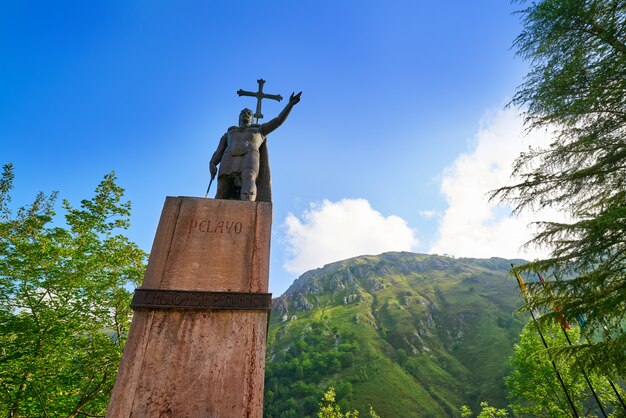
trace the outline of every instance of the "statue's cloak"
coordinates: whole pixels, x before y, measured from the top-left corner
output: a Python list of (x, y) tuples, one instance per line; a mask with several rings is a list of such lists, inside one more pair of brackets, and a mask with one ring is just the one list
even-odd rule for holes
[(259, 149), (260, 156), (259, 167), (259, 171), (256, 183), (257, 187), (257, 194), (256, 201), (263, 202), (271, 202), (271, 179), (269, 163), (268, 148), (268, 138), (266, 137)]

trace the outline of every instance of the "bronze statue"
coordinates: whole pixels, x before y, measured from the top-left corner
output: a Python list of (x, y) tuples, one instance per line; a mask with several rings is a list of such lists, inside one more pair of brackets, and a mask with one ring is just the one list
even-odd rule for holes
[[(266, 137), (286, 120), (293, 106), (300, 101), (301, 92), (297, 94), (292, 93), (286, 106), (277, 117), (266, 123), (258, 124), (258, 119), (263, 116), (260, 111), (260, 102), (262, 98), (283, 99), (279, 96), (263, 95), (262, 90), (263, 80), (259, 80), (259, 93), (251, 93), (240, 90), (237, 94), (254, 96), (258, 98), (256, 115), (249, 109), (243, 109), (239, 116), (239, 126), (231, 126), (221, 138), (219, 144), (210, 161), (209, 167), (212, 179), (218, 174), (216, 199), (228, 199), (254, 201), (271, 201), (271, 187)], [(257, 124), (253, 123), (253, 117), (257, 117)], [(219, 173), (217, 167), (219, 163)]]

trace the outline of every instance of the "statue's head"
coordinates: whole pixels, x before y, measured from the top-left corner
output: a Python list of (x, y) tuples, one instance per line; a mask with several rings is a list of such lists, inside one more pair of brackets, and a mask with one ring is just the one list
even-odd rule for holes
[(239, 126), (242, 127), (246, 127), (252, 125), (253, 121), (253, 113), (251, 109), (245, 108), (240, 112), (239, 119)]

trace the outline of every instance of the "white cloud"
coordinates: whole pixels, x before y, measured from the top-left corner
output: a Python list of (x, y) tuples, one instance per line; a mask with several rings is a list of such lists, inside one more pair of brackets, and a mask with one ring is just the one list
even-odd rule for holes
[(437, 211), (435, 210), (420, 210), (418, 213), (421, 217), (427, 220), (429, 220), (433, 218), (437, 215)]
[(416, 247), (417, 241), (414, 232), (401, 217), (393, 215), (386, 217), (372, 208), (366, 199), (344, 199), (338, 202), (332, 202), (325, 200), (320, 204), (313, 204), (299, 218), (289, 212), (284, 224), (288, 249), (290, 257), (283, 266), (289, 273), (300, 274), (311, 269), (320, 267), (328, 263), (365, 254), (377, 254), (388, 251), (410, 251)]
[(549, 133), (535, 131), (525, 135), (522, 119), (516, 109), (491, 111), (481, 122), (481, 128), (475, 136), (475, 141), (469, 153), (460, 155), (444, 172), (441, 183), (441, 190), (448, 203), (448, 207), (442, 217), (436, 241), (432, 247), (431, 252), (458, 256), (481, 257), (497, 256), (511, 258), (520, 257), (533, 260), (547, 250), (539, 248), (522, 249), (521, 246), (531, 238), (532, 230), (528, 225), (535, 220), (560, 219), (555, 211), (544, 211), (535, 214), (525, 213), (517, 217), (510, 216), (510, 207), (504, 207), (488, 201), (488, 192), (512, 182), (510, 176), (514, 159), (531, 145), (546, 144), (550, 142)]

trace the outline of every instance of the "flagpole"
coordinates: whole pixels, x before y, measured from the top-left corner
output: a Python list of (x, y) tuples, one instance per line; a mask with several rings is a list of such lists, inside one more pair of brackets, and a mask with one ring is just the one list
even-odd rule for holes
[[(580, 369), (592, 394), (602, 413), (605, 418), (609, 418), (608, 417), (596, 392), (586, 372), (581, 365)], [(548, 293), (551, 299), (554, 301), (555, 297), (554, 293), (552, 291), (548, 286), (543, 276), (538, 272), (536, 273), (541, 282), (543, 287)], [(566, 321), (563, 315), (564, 314), (560, 314), (562, 319), (559, 323), (561, 329), (570, 347), (573, 345), (566, 331), (565, 327)], [(554, 304), (553, 303), (553, 308), (556, 312), (560, 312)]]
[[(607, 380), (614, 392), (617, 398), (625, 411), (626, 411), (626, 404), (624, 401), (617, 388), (610, 378), (605, 376)], [(545, 280), (541, 274), (537, 272), (539, 278), (544, 286), (549, 292), (551, 297), (554, 297), (553, 293), (546, 284)], [(584, 318), (579, 314), (578, 322), (581, 329), (584, 324)], [(572, 345), (567, 333), (563, 330), (565, 334), (567, 340), (570, 346)], [(591, 343), (591, 341), (587, 335), (586, 337), (585, 337), (588, 343)], [(559, 281), (558, 276), (554, 275), (556, 281)], [(606, 338), (610, 340), (610, 335)], [(594, 394), (595, 397), (595, 391)]]
[[(554, 370), (556, 375), (563, 390), (565, 394), (572, 411), (575, 418), (579, 418), (579, 415), (575, 407), (568, 391), (552, 357), (548, 349), (548, 345), (545, 339), (535, 316), (534, 312), (532, 308), (530, 308), (531, 316), (538, 332), (540, 336), (545, 349), (549, 357)], [(526, 286), (523, 280), (519, 274), (515, 269), (513, 264), (511, 264), (512, 270), (516, 278), (521, 291), (523, 296), (527, 303), (529, 302), (526, 292)]]
[(626, 405), (618, 390), (615, 385), (611, 380), (611, 379), (607, 377), (607, 380), (612, 388), (624, 410), (626, 411)]

